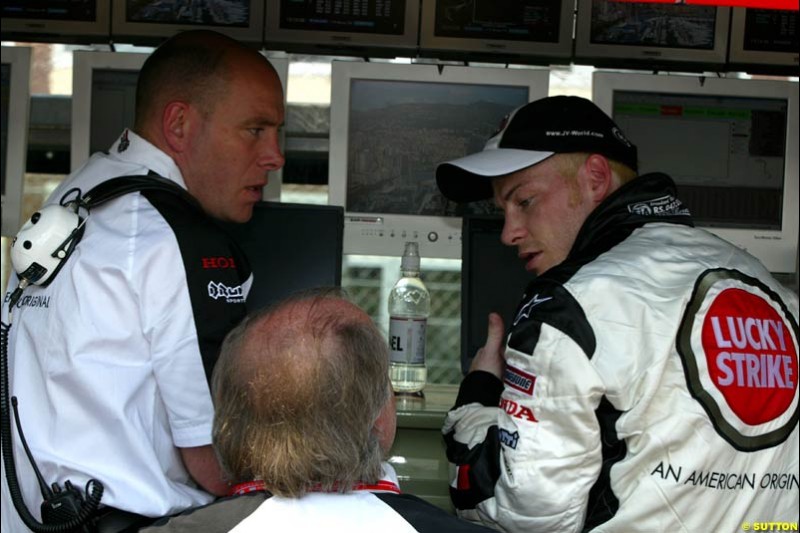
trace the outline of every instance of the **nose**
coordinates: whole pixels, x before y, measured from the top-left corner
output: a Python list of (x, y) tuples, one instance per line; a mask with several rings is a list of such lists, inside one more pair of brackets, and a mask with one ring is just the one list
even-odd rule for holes
[(524, 226), (512, 215), (506, 214), (504, 221), (503, 229), (501, 235), (501, 242), (507, 246), (516, 246), (523, 237), (524, 235)]
[(276, 130), (274, 135), (270, 135), (264, 141), (259, 158), (259, 165), (268, 171), (276, 171), (283, 167), (285, 163), (285, 158), (280, 145), (280, 135)]

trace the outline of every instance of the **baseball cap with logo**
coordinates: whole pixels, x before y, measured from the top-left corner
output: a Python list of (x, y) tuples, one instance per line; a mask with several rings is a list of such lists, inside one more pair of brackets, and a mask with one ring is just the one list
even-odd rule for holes
[(599, 154), (637, 170), (637, 149), (625, 136), (613, 120), (588, 99), (572, 96), (553, 96), (534, 101), (518, 108), (503, 118), (497, 131), (487, 142), (483, 151), (438, 165), (436, 175), (438, 187), (444, 196), (456, 202), (467, 202), (490, 198), (493, 194), (490, 178), (506, 175), (536, 164), (557, 153), (569, 153), (582, 152)]

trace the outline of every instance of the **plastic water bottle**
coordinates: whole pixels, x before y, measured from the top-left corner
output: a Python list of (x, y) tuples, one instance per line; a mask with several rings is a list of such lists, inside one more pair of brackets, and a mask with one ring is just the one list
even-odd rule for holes
[(389, 331), (390, 353), (390, 378), (395, 393), (416, 393), (422, 391), (426, 383), (427, 373), (425, 361), (427, 319), (430, 312), (430, 294), (420, 278), (420, 260), (417, 242), (407, 242), (401, 262), (401, 277), (394, 286), (389, 295), (388, 308), (390, 319)]

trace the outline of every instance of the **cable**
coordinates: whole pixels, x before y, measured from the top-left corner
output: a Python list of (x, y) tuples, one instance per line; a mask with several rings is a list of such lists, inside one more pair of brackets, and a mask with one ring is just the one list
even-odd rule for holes
[[(16, 297), (9, 305), (9, 322), (0, 324), (0, 444), (10, 495), (13, 505), (24, 524), (35, 533), (67, 533), (79, 530), (88, 531), (88, 525), (99, 505), (104, 491), (103, 484), (91, 478), (87, 483), (85, 489), (87, 496), (85, 502), (79, 490), (72, 486), (71, 481), (66, 481), (63, 491), (56, 482), (52, 486), (52, 491), (46, 485), (34, 461), (23, 435), (18, 415), (16, 420), (21, 440), (34, 470), (37, 474), (44, 499), (42, 506), (42, 516), (46, 524), (39, 522), (31, 514), (24, 501), (20, 487), (13, 455), (13, 445), (11, 419), (9, 404), (8, 349), (11, 322), (11, 310), (18, 300), (25, 287), (21, 284), (13, 293)], [(14, 407), (16, 415), (16, 398), (14, 398)]]
[(39, 485), (41, 494), (44, 499), (47, 500), (53, 497), (53, 493), (47, 485), (38, 467), (33, 459), (33, 457), (23, 433), (19, 417), (17, 397), (12, 396), (11, 399), (15, 422), (19, 436), (27, 457), (29, 458)]

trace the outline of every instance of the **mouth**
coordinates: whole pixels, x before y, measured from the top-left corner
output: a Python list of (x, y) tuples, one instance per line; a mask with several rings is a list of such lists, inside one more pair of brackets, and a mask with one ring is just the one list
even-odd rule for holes
[(265, 185), (256, 185), (252, 186), (245, 187), (245, 191), (248, 193), (248, 197), (257, 201), (261, 200), (263, 193), (263, 189)]
[(519, 252), (518, 257), (524, 261), (526, 271), (535, 272), (536, 270), (535, 264), (537, 259), (541, 254), (541, 252)]

